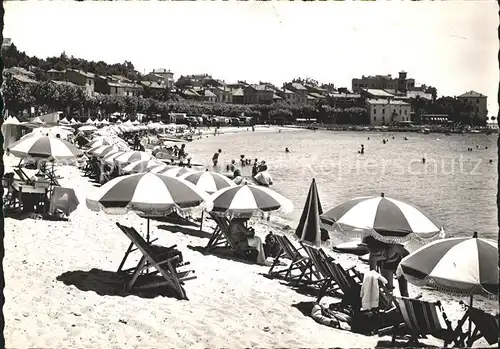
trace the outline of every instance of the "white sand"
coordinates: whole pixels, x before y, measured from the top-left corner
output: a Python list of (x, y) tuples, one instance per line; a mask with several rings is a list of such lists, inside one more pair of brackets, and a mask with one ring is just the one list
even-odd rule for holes
[[(380, 339), (376, 336), (368, 337), (326, 327), (305, 316), (292, 305), (302, 302), (311, 302), (314, 298), (300, 294), (277, 280), (270, 280), (259, 274), (268, 272), (268, 267), (247, 264), (210, 255), (204, 255), (186, 246), (206, 246), (209, 238), (196, 236), (196, 230), (189, 233), (175, 233), (157, 228), (168, 224), (151, 221), (151, 227), (160, 244), (169, 246), (176, 244), (199, 278), (187, 282), (185, 288), (190, 301), (181, 301), (167, 297), (145, 298), (130, 296), (100, 295), (93, 291), (102, 288), (103, 281), (96, 278), (85, 283), (90, 291), (83, 291), (56, 279), (63, 273), (78, 271), (87, 272), (94, 268), (115, 272), (130, 241), (115, 225), (116, 221), (145, 232), (147, 222), (132, 213), (125, 216), (113, 216), (92, 212), (86, 208), (84, 197), (98, 189), (73, 167), (62, 167), (57, 172), (64, 177), (61, 184), (75, 189), (81, 203), (68, 222), (55, 222), (27, 219), (21, 221), (10, 218), (5, 219), (5, 256), (4, 263), (6, 284), (4, 313), (6, 321), (5, 334), (8, 347), (92, 347), (96, 348), (167, 347), (230, 347), (234, 348), (253, 347), (374, 347)], [(450, 318), (455, 323), (462, 313), (457, 300), (434, 292), (425, 292), (424, 299), (434, 300), (441, 298)], [(475, 303), (488, 311), (497, 308), (495, 301), (483, 301)], [(261, 224), (256, 230), (263, 237), (269, 228)], [(5, 157), (6, 164), (12, 166), (18, 160), (12, 157)], [(440, 341), (430, 338), (423, 342), (439, 345)]]

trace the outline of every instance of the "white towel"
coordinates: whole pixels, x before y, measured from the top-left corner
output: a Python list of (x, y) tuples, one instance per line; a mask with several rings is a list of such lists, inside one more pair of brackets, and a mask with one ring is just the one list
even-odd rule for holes
[(375, 271), (371, 270), (364, 274), (363, 284), (362, 285), (360, 294), (362, 303), (362, 309), (367, 310), (378, 307), (379, 305), (379, 287), (378, 282), (379, 280), (386, 284), (387, 280), (381, 275)]

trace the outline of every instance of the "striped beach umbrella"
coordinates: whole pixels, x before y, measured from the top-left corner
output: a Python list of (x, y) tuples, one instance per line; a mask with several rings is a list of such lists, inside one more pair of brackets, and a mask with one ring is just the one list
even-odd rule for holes
[(398, 273), (402, 272), (410, 283), (420, 286), (427, 285), (446, 292), (469, 295), (485, 293), (497, 294), (499, 281), (498, 252), (498, 243), (492, 240), (477, 238), (477, 232), (473, 238), (462, 237), (441, 239), (430, 243), (418, 249), (403, 259), (398, 268)]
[(321, 245), (321, 241), (325, 241), (329, 239), (328, 233), (324, 228), (320, 220), (320, 215), (322, 212), (322, 207), (319, 198), (315, 179), (313, 178), (306, 201), (300, 220), (295, 232), (296, 236), (302, 241), (318, 247)]
[(128, 151), (115, 158), (115, 162), (119, 165), (123, 166), (124, 165), (129, 164), (136, 161), (143, 160), (148, 160), (152, 159), (152, 155), (142, 151)]
[(339, 230), (349, 235), (367, 236), (370, 235), (380, 241), (387, 243), (402, 243), (410, 240), (414, 238), (424, 240), (428, 240), (443, 236), (444, 232), (442, 227), (419, 208), (411, 204), (394, 199), (385, 197), (383, 193), (380, 197), (361, 197), (349, 200), (322, 214), (321, 219), (325, 226), (334, 230)]
[(104, 145), (100, 146), (94, 147), (87, 151), (87, 154), (92, 155), (98, 157), (104, 157), (108, 154), (111, 154), (119, 151), (118, 147), (111, 145)]
[(210, 194), (214, 193), (221, 189), (232, 186), (235, 186), (235, 183), (230, 179), (224, 175), (206, 170), (207, 171), (199, 171), (185, 174), (179, 177), (195, 185), (198, 189)]
[(20, 140), (11, 144), (8, 148), (13, 155), (23, 158), (28, 157), (49, 159), (62, 160), (71, 160), (83, 156), (83, 152), (71, 143), (60, 138), (45, 136), (32, 136)]
[[(109, 214), (123, 214), (129, 211), (133, 211), (147, 217), (165, 216), (173, 212), (183, 215), (188, 210), (199, 206), (209, 198), (205, 193), (198, 192), (194, 185), (178, 179), (166, 176), (153, 174), (149, 172), (118, 177), (112, 180), (100, 187), (95, 195), (87, 198), (86, 203), (88, 208), (94, 211), (103, 211)], [(148, 241), (149, 239), (149, 218), (148, 220)]]
[(97, 137), (99, 138), (95, 138), (89, 142), (87, 146), (91, 148), (92, 148), (105, 145), (112, 145), (112, 142), (108, 139), (104, 137)]
[(115, 161), (116, 157), (126, 153), (125, 151), (117, 151), (119, 152), (109, 153), (101, 159), (101, 162), (110, 166), (114, 166)]
[(152, 160), (140, 160), (130, 163), (121, 170), (125, 173), (136, 173), (147, 172), (154, 168), (165, 165), (160, 161), (155, 159), (150, 159)]
[(164, 169), (153, 169), (152, 172), (155, 173), (164, 175), (172, 177), (179, 177), (195, 172), (189, 168), (176, 166), (172, 168), (168, 168), (168, 164), (167, 166), (166, 164)]
[(245, 184), (243, 185), (233, 186), (222, 189), (211, 195), (211, 201), (207, 208), (208, 211), (218, 214), (233, 217), (246, 217), (265, 212), (277, 211), (290, 212), (293, 208), (293, 204), (288, 199), (268, 188), (259, 186)]

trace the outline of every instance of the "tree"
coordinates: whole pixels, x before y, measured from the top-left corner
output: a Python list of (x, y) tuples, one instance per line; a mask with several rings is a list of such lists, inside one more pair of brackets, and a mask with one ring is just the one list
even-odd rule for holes
[(5, 106), (9, 111), (12, 115), (20, 116), (21, 111), (28, 110), (35, 102), (32, 92), (32, 87), (13, 78), (9, 73), (5, 78), (4, 82), (3, 91), (3, 95), (5, 102)]
[(182, 91), (189, 87), (193, 86), (192, 78), (184, 76), (181, 75), (180, 77), (175, 83), (176, 88)]

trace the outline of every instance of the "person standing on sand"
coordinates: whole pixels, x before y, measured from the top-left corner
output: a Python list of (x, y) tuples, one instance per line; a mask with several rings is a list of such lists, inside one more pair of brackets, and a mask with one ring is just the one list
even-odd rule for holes
[(220, 154), (221, 154), (222, 150), (220, 149), (218, 149), (218, 152), (214, 153), (213, 157), (212, 158), (213, 166), (216, 167), (218, 163)]
[[(370, 270), (380, 269), (380, 274), (388, 281), (387, 286), (391, 291), (394, 289), (393, 284), (393, 279), (399, 264), (403, 258), (410, 254), (401, 244), (389, 244), (381, 242), (370, 236), (368, 236), (363, 239), (363, 243), (365, 243), (370, 253), (369, 260)], [(401, 296), (408, 297), (408, 283), (402, 274), (396, 275), (398, 282)]]

